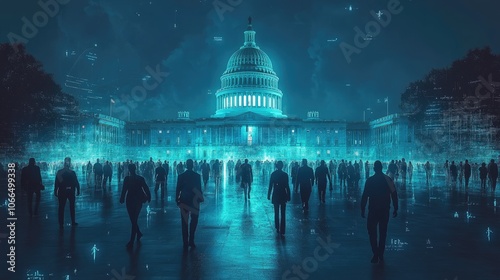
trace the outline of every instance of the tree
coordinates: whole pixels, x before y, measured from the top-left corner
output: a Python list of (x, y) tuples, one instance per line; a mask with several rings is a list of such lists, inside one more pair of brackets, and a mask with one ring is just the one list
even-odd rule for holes
[[(487, 129), (493, 140), (500, 139), (500, 112), (498, 108), (500, 99), (498, 95), (500, 91), (500, 55), (494, 55), (489, 47), (481, 49), (471, 49), (464, 58), (455, 61), (447, 68), (431, 70), (423, 79), (410, 83), (407, 89), (402, 93), (400, 107), (403, 112), (408, 114), (416, 129), (416, 135), (417, 141), (430, 143), (434, 147), (444, 144), (456, 147), (469, 148), (472, 144), (466, 141), (463, 145), (463, 138), (470, 139), (471, 134), (482, 132)], [(441, 128), (444, 124), (448, 133), (444, 135)], [(466, 131), (474, 128), (476, 131)], [(427, 141), (432, 138), (431, 142)]]
[(2, 102), (0, 102), (0, 144), (2, 149), (7, 149), (8, 154), (21, 155), (27, 142), (31, 140), (42, 142), (50, 140), (54, 131), (55, 123), (63, 118), (72, 118), (78, 116), (78, 107), (75, 98), (62, 92), (61, 87), (53, 80), (52, 76), (44, 71), (42, 64), (31, 55), (27, 53), (23, 45), (14, 46), (9, 44), (0, 44), (0, 94)]
[[(414, 120), (422, 120), (422, 112), (426, 110), (431, 101), (438, 98), (448, 97), (457, 101), (462, 101), (468, 96), (474, 96), (477, 85), (477, 81), (482, 77), (487, 80), (490, 75), (500, 81), (500, 56), (491, 53), (491, 48), (487, 47), (482, 49), (473, 49), (468, 52), (464, 58), (454, 61), (449, 68), (437, 69), (432, 70), (421, 80), (411, 83), (407, 89), (401, 96), (401, 102), (400, 107), (404, 113), (410, 114)], [(486, 101), (486, 106), (492, 103)]]

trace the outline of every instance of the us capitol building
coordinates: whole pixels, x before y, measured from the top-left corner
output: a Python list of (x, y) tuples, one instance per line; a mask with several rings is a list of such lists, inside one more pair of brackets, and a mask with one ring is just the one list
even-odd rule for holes
[[(244, 32), (244, 43), (229, 59), (226, 70), (222, 73), (220, 89), (215, 93), (216, 113), (208, 118), (191, 119), (188, 112), (178, 112), (178, 118), (173, 120), (160, 120), (141, 122), (125, 122), (109, 116), (99, 114), (85, 124), (79, 125), (74, 137), (76, 145), (69, 145), (70, 153), (77, 157), (80, 152), (82, 157), (109, 158), (124, 157), (116, 160), (153, 158), (157, 159), (176, 160), (189, 158), (198, 159), (220, 159), (224, 160), (245, 158), (256, 159), (343, 159), (390, 159), (396, 154), (400, 157), (411, 158), (413, 134), (406, 118), (395, 114), (369, 122), (347, 122), (343, 120), (325, 120), (320, 118), (319, 112), (308, 112), (304, 119), (286, 117), (283, 113), (282, 102), (284, 95), (279, 88), (279, 78), (275, 72), (270, 57), (256, 44), (256, 34), (249, 19), (248, 27)], [(58, 146), (59, 154), (53, 156), (62, 157), (65, 149)]]

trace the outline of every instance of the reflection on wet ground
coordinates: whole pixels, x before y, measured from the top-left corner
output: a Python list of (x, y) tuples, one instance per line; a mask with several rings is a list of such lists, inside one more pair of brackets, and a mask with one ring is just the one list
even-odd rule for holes
[[(59, 232), (57, 218), (57, 201), (50, 186), (43, 193), (39, 217), (28, 218), (24, 196), (17, 203), (16, 254), (17, 266), (15, 275), (7, 271), (5, 264), (0, 272), (0, 279), (285, 279), (498, 279), (500, 272), (498, 262), (500, 258), (500, 220), (495, 195), (479, 192), (479, 182), (473, 182), (469, 190), (460, 185), (446, 186), (444, 178), (435, 178), (430, 187), (417, 175), (413, 184), (398, 183), (400, 206), (399, 217), (390, 220), (384, 266), (370, 264), (371, 254), (365, 220), (360, 217), (359, 191), (350, 198), (337, 184), (333, 191), (328, 191), (326, 204), (320, 206), (316, 188), (311, 196), (309, 214), (302, 213), (299, 194), (293, 194), (291, 202), (287, 206), (287, 233), (284, 239), (278, 238), (274, 228), (274, 216), (272, 204), (267, 199), (267, 185), (265, 180), (257, 179), (253, 186), (251, 200), (245, 201), (242, 189), (232, 179), (224, 181), (220, 189), (214, 190), (213, 180), (209, 185), (202, 208), (196, 239), (197, 248), (183, 253), (179, 211), (174, 201), (175, 181), (169, 177), (165, 202), (154, 200), (142, 210), (139, 221), (143, 234), (142, 243), (131, 251), (124, 249), (129, 237), (130, 225), (125, 206), (118, 203), (121, 186), (114, 180), (110, 190), (104, 192), (89, 188), (81, 177), (82, 194), (77, 200), (77, 227), (73, 228), (68, 224)], [(3, 260), (7, 251), (5, 226), (0, 232)], [(6, 207), (2, 206), (2, 220), (6, 220)], [(44, 175), (45, 186), (54, 179)], [(67, 208), (65, 222), (70, 222)]]

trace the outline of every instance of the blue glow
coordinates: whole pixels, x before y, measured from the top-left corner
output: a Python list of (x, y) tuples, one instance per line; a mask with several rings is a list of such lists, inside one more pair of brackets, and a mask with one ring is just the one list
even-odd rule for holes
[(493, 231), (490, 231), (492, 230), (488, 227), (486, 232), (487, 234), (488, 241), (491, 241), (491, 233), (493, 233)]
[(96, 255), (99, 250), (96, 246), (96, 244), (94, 244), (91, 250), (93, 257), (94, 262), (95, 262), (96, 256)]
[(408, 244), (407, 242), (404, 242), (399, 239), (392, 239), (391, 237), (391, 241), (390, 244), (386, 245), (386, 249), (390, 251), (400, 251), (405, 250), (404, 248), (409, 245)]
[(31, 272), (29, 269), (26, 274), (26, 279), (29, 280), (41, 280), (45, 279), (45, 275), (37, 270), (35, 272)]

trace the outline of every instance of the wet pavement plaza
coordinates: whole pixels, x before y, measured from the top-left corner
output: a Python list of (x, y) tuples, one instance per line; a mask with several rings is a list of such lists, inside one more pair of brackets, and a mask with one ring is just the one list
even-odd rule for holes
[[(311, 196), (309, 213), (302, 212), (299, 194), (294, 194), (286, 209), (287, 219), (285, 239), (279, 238), (274, 230), (274, 211), (271, 202), (267, 200), (267, 181), (257, 178), (252, 189), (251, 200), (245, 201), (243, 191), (232, 179), (227, 180), (215, 191), (213, 179), (209, 184), (202, 207), (195, 241), (197, 248), (183, 252), (179, 209), (175, 203), (175, 180), (170, 175), (164, 202), (154, 200), (144, 205), (138, 221), (144, 236), (140, 244), (130, 251), (125, 248), (130, 232), (130, 222), (124, 205), (119, 204), (120, 185), (114, 177), (110, 192), (95, 191), (80, 178), (83, 193), (77, 198), (76, 211), (77, 227), (71, 228), (68, 207), (66, 205), (65, 228), (60, 232), (57, 220), (57, 198), (53, 196), (53, 177), (44, 173), (43, 180), (47, 188), (42, 194), (39, 217), (28, 217), (25, 196), (19, 197), (16, 204), (16, 273), (8, 272), (6, 262), (8, 229), (4, 226), (0, 229), (1, 264), (0, 279), (261, 279), (488, 279), (500, 279), (500, 214), (495, 195), (488, 191), (484, 193), (479, 191), (479, 182), (473, 182), (467, 192), (463, 186), (446, 186), (444, 177), (433, 178), (433, 182), (428, 187), (420, 174), (414, 177), (414, 184), (397, 183), (400, 208), (399, 217), (390, 219), (384, 264), (370, 264), (371, 254), (365, 220), (360, 215), (360, 192), (349, 198), (336, 183), (333, 191), (327, 191), (326, 204), (320, 206), (316, 187)], [(0, 210), (2, 222), (7, 224), (7, 208), (4, 204)], [(5, 182), (0, 193), (3, 202), (7, 194)]]

